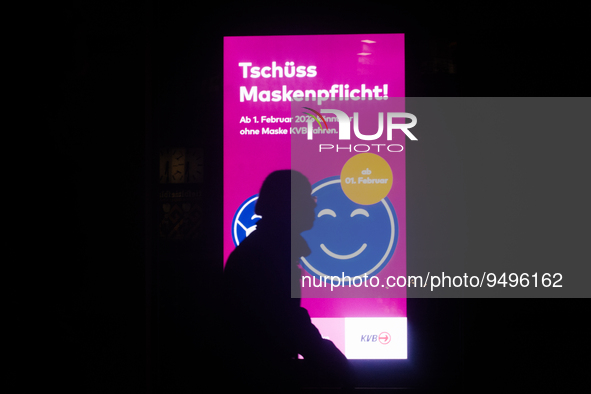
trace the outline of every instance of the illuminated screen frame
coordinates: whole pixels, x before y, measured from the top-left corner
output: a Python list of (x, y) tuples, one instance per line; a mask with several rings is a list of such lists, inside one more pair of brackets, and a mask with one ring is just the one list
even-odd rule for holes
[[(224, 204), (223, 231), (224, 265), (231, 252), (248, 231), (255, 231), (257, 218), (253, 211), (257, 194), (266, 176), (273, 171), (292, 167), (290, 144), (291, 124), (280, 119), (291, 119), (291, 96), (297, 91), (315, 90), (320, 97), (326, 91), (342, 97), (344, 89), (355, 90), (374, 97), (404, 97), (404, 34), (356, 34), (352, 35), (224, 37)], [(407, 359), (407, 304), (405, 298), (309, 298), (302, 290), (302, 306), (308, 310), (313, 322), (324, 336), (330, 339), (350, 359)], [(398, 221), (397, 246), (393, 257), (406, 267), (406, 217), (404, 152), (397, 155), (399, 164), (397, 171), (402, 171), (401, 187), (397, 189), (394, 204)], [(326, 177), (341, 174), (335, 170), (324, 174), (315, 174), (309, 180), (313, 185)], [(341, 86), (341, 91), (337, 93), (335, 86)]]

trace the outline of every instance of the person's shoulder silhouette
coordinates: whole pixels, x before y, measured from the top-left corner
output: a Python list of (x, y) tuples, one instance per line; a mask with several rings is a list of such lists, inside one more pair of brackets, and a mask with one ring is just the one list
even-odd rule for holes
[(292, 287), (292, 278), (299, 281), (299, 269), (297, 265), (301, 257), (311, 253), (300, 233), (312, 228), (315, 217), (314, 211), (316, 204), (311, 194), (311, 186), (304, 174), (291, 170), (282, 170), (271, 173), (263, 182), (254, 212), (262, 217), (257, 223), (257, 228), (233, 251), (228, 259), (224, 272), (224, 282), (227, 299), (230, 307), (240, 307), (235, 313), (248, 312), (250, 316), (264, 314), (268, 324), (280, 323), (288, 318), (293, 309), (299, 307), (299, 286), (296, 282)]
[(244, 362), (253, 368), (257, 365), (276, 366), (282, 361), (297, 358), (298, 354), (326, 368), (342, 377), (350, 373), (346, 358), (331, 342), (323, 339), (311, 320), (307, 311), (300, 306), (300, 269), (298, 265), (301, 257), (310, 254), (310, 250), (301, 233), (312, 228), (314, 223), (316, 203), (310, 183), (302, 173), (291, 170), (282, 170), (271, 173), (263, 182), (254, 212), (262, 217), (257, 223), (257, 228), (244, 239), (229, 256), (224, 271), (224, 296), (226, 333), (231, 354), (249, 358)]

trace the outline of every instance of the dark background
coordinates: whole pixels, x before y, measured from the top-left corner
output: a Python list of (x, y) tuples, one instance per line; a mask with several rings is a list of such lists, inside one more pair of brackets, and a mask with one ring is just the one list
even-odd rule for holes
[[(583, 11), (566, 3), (476, 2), (397, 2), (256, 4), (91, 1), (65, 4), (49, 11), (37, 36), (44, 48), (36, 53), (35, 76), (41, 80), (32, 93), (38, 104), (42, 130), (34, 139), (42, 148), (33, 160), (34, 212), (31, 250), (42, 254), (34, 268), (24, 265), (18, 276), (24, 280), (17, 301), (32, 298), (38, 312), (33, 325), (18, 317), (17, 328), (35, 345), (16, 360), (29, 377), (19, 384), (39, 383), (73, 392), (189, 392), (216, 383), (215, 371), (224, 367), (209, 361), (223, 338), (216, 335), (215, 314), (222, 261), (222, 36), (242, 35), (406, 33), (406, 83), (408, 96), (518, 97), (523, 96), (586, 96), (589, 86), (586, 35), (581, 25)], [(460, 193), (445, 185), (446, 155), (426, 156), (407, 150), (409, 262), (415, 253), (443, 253), (467, 259), (556, 259), (557, 268), (564, 259), (589, 264), (584, 242), (588, 237), (586, 125), (577, 130), (557, 130), (553, 135), (537, 135), (531, 130), (506, 139), (506, 145), (477, 133), (459, 142), (457, 157), (464, 171), (463, 214), (460, 225), (447, 209)], [(409, 300), (410, 360), (405, 363), (357, 363), (365, 386), (426, 386), (467, 392), (492, 387), (504, 391), (571, 386), (588, 368), (588, 338), (584, 323), (589, 304), (583, 299), (521, 299)], [(203, 234), (198, 240), (169, 240), (157, 236), (158, 149), (179, 146), (204, 147)]]

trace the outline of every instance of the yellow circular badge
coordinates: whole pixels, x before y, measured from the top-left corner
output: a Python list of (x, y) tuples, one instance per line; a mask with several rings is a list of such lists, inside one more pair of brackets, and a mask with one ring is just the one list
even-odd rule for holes
[(342, 169), (340, 178), (342, 189), (347, 197), (354, 202), (363, 205), (371, 205), (378, 202), (387, 196), (391, 189), (393, 184), (392, 173), (390, 166), (382, 157), (372, 153), (361, 153), (350, 158), (345, 164)]

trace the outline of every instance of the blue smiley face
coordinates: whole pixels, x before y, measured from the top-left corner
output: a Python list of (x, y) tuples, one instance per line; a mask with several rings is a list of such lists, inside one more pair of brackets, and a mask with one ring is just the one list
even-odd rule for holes
[(324, 179), (314, 184), (312, 194), (317, 196), (316, 218), (313, 229), (302, 233), (312, 252), (309, 256), (302, 258), (301, 265), (308, 273), (317, 277), (330, 276), (348, 276), (352, 278), (356, 276), (362, 277), (375, 275), (387, 265), (392, 257), (397, 244), (398, 232), (398, 224), (395, 211), (388, 197), (373, 205), (361, 205), (350, 200), (344, 193), (341, 186), (339, 176)]
[(254, 212), (257, 200), (258, 200), (258, 193), (246, 199), (239, 207), (236, 212), (232, 221), (232, 238), (235, 246), (237, 246), (249, 235), (256, 230), (256, 224), (261, 217)]

